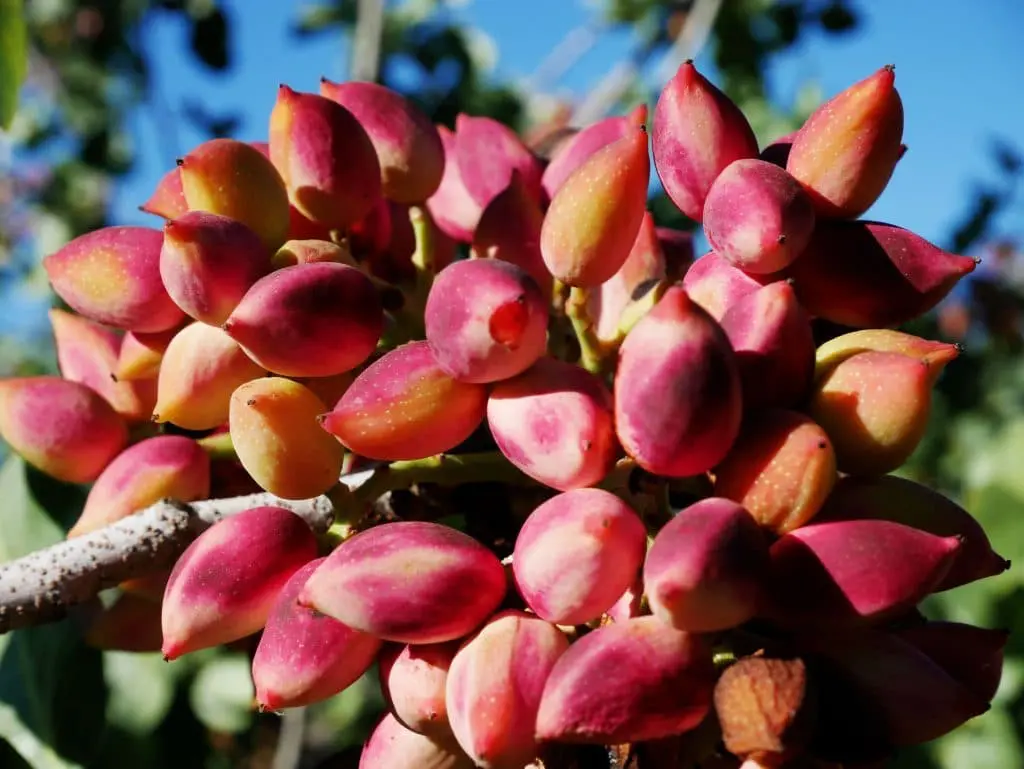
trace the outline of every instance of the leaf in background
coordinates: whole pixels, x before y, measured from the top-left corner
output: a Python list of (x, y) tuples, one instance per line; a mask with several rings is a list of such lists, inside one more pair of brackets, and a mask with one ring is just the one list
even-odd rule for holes
[(367, 739), (385, 707), (379, 684), (379, 671), (375, 664), (358, 680), (338, 695), (310, 706), (307, 713), (310, 733), (330, 734), (333, 738), (333, 747), (340, 749), (360, 745)]
[(65, 533), (36, 500), (29, 486), (27, 464), (19, 457), (11, 454), (0, 469), (0, 497), (3, 501), (0, 511), (0, 531), (4, 532), (0, 540), (0, 562), (7, 562), (62, 540)]
[(249, 727), (254, 717), (255, 692), (253, 688), (249, 658), (242, 654), (233, 653), (217, 657), (200, 669), (193, 682), (190, 693), (190, 699), (195, 716), (210, 729), (218, 732), (239, 733)]
[[(75, 624), (66, 621), (0, 636), (0, 735), (34, 767), (75, 767), (62, 757), (86, 764), (94, 754), (102, 737), (106, 696), (100, 651), (86, 647)], [(19, 457), (13, 456), (6, 460), (0, 472), (0, 532), (0, 562), (12, 559), (62, 540), (64, 529), (54, 521), (76, 517), (81, 494), (29, 470)]]
[(21, 85), (27, 72), (27, 44), (26, 23), (22, 0), (0, 0), (0, 128), (8, 129), (17, 110), (18, 98)]
[(229, 52), (228, 39), (229, 28), (227, 18), (221, 9), (215, 7), (205, 14), (193, 19), (191, 34), (191, 47), (194, 54), (205, 64), (212, 69), (219, 71), (227, 69), (231, 64)]
[(151, 733), (159, 726), (169, 711), (173, 701), (178, 668), (173, 664), (165, 663), (159, 653), (149, 654), (109, 651), (104, 654), (104, 675), (111, 692), (107, 708), (107, 717), (112, 723), (133, 734), (144, 735)]
[(973, 769), (1002, 769), (1006, 767), (1019, 766), (1022, 747), (1011, 713), (1004, 709), (994, 709), (983, 716), (972, 720), (937, 742), (934, 751), (944, 767), (969, 767)]
[(831, 33), (841, 33), (848, 32), (856, 28), (858, 24), (858, 18), (851, 9), (841, 2), (832, 2), (819, 12), (819, 20), (824, 30)]
[[(65, 761), (21, 722), (15, 710), (9, 706), (0, 704), (0, 737), (33, 769), (81, 769), (81, 765)], [(3, 753), (0, 749), (0, 758), (3, 758)], [(6, 762), (2, 765), (7, 766)]]

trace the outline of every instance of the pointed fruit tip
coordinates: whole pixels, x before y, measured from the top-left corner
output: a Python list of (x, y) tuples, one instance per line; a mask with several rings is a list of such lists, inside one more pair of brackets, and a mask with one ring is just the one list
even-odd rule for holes
[(174, 161), (178, 167), (182, 167), (185, 163), (185, 159), (183, 158), (178, 158)]
[(175, 644), (169, 644), (165, 642), (162, 647), (161, 652), (164, 662), (173, 662), (181, 656), (181, 651), (179, 646)]

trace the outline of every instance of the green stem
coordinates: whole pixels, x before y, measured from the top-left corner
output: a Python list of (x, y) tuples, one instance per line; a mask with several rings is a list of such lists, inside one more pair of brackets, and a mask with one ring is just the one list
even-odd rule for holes
[(734, 651), (730, 649), (719, 647), (713, 651), (713, 663), (716, 669), (720, 670), (733, 664), (737, 659)]
[(401, 307), (390, 312), (395, 322), (382, 339), (383, 345), (387, 348), (394, 347), (406, 342), (425, 338), (423, 317), (427, 298), (435, 275), (435, 258), (434, 225), (425, 209), (416, 205), (409, 208), (409, 216), (414, 235), (415, 246), (411, 261), (416, 270), (414, 286), (404, 292), (405, 300)]
[(238, 458), (229, 432), (222, 432), (203, 437), (196, 441), (209, 455), (212, 460), (234, 460)]
[(581, 365), (587, 370), (598, 375), (603, 374), (605, 353), (603, 346), (595, 334), (593, 321), (589, 314), (587, 306), (589, 297), (588, 289), (573, 287), (565, 306), (567, 315), (571, 322), (580, 347)]
[(424, 208), (412, 205), (409, 210), (410, 220), (413, 228), (415, 247), (412, 257), (412, 262), (417, 272), (417, 292), (424, 300), (432, 284), (435, 273), (435, 249), (433, 224)]
[(328, 535), (342, 540), (352, 534), (366, 509), (382, 496), (391, 491), (409, 488), (420, 483), (430, 483), (442, 486), (455, 486), (473, 482), (499, 482), (521, 485), (533, 485), (533, 481), (516, 468), (499, 452), (483, 452), (472, 454), (441, 454), (421, 459), (395, 462), (379, 468), (358, 488), (350, 490), (341, 483), (328, 494), (335, 506), (336, 521)]

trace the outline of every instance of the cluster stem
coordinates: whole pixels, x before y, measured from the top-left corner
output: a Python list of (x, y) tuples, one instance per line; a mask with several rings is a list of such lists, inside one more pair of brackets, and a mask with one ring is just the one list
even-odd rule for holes
[(594, 328), (594, 322), (590, 316), (588, 308), (589, 296), (589, 289), (578, 287), (572, 287), (565, 305), (566, 314), (572, 324), (580, 349), (580, 363), (582, 367), (594, 374), (600, 375), (604, 373), (607, 362), (608, 351), (597, 337)]
[(440, 454), (421, 459), (393, 462), (376, 468), (367, 480), (353, 490), (340, 484), (328, 494), (335, 506), (336, 519), (328, 533), (328, 538), (335, 542), (343, 540), (354, 534), (367, 508), (387, 493), (412, 487), (418, 484), (427, 483), (450, 487), (475, 482), (497, 482), (521, 485), (531, 485), (535, 483), (507, 460), (499, 451), (468, 454)]
[(389, 340), (392, 346), (413, 340), (424, 338), (425, 334), (423, 317), (427, 299), (436, 273), (436, 247), (433, 229), (435, 225), (424, 208), (412, 205), (409, 210), (410, 222), (413, 230), (415, 246), (411, 261), (415, 269), (415, 279), (412, 287), (404, 292), (404, 303), (400, 309), (392, 312), (398, 326), (395, 338)]
[(237, 459), (237, 454), (233, 444), (231, 436), (229, 432), (222, 432), (200, 438), (196, 441), (207, 453), (211, 460), (233, 460)]

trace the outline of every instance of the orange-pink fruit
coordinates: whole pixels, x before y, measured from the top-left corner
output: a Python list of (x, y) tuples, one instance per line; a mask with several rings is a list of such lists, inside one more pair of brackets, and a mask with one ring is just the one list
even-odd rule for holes
[(560, 145), (546, 167), (542, 176), (542, 186), (549, 199), (553, 198), (561, 186), (584, 161), (599, 150), (647, 123), (648, 109), (646, 104), (640, 104), (627, 115), (604, 118), (580, 130)]
[(219, 215), (195, 210), (165, 224), (160, 260), (160, 274), (167, 291), (176, 304), (191, 318), (213, 325), (220, 325), (225, 321), (251, 286), (271, 269), (269, 253), (257, 234), (243, 223)]
[(417, 644), (446, 642), (464, 636), (479, 626), (498, 607), (506, 592), (505, 570), (494, 553), (468, 535), (438, 523), (418, 521), (402, 521), (380, 525), (358, 533), (336, 548), (310, 577), (299, 597), (299, 603), (335, 618), (353, 628), (389, 641)]
[(471, 196), (462, 177), (456, 157), (456, 135), (444, 125), (438, 125), (437, 129), (444, 148), (445, 158), (444, 171), (440, 185), (427, 202), (427, 208), (439, 228), (447, 235), (454, 240), (467, 243), (473, 241), (473, 233), (480, 219), (484, 207)]
[(157, 378), (163, 356), (170, 342), (182, 327), (179, 325), (164, 331), (149, 333), (126, 332), (122, 338), (118, 354), (117, 364), (112, 372), (117, 381), (136, 381)]
[(886, 66), (825, 102), (810, 116), (794, 138), (785, 167), (808, 191), (821, 215), (836, 218), (854, 218), (864, 213), (875, 201), (885, 188), (902, 153), (901, 146), (904, 118), (902, 102), (894, 86), (894, 67)]
[(168, 294), (160, 278), (159, 262), (163, 236), (159, 230), (142, 227), (105, 227), (80, 236), (43, 259), (43, 266), (54, 291), (74, 310), (89, 319), (122, 329), (141, 332), (158, 332), (174, 327), (182, 321), (184, 315)]
[(770, 596), (765, 605), (766, 614), (784, 626), (800, 628), (838, 628), (876, 624), (906, 612), (939, 586), (957, 557), (962, 541), (957, 537), (942, 537), (908, 526), (884, 520), (845, 520), (839, 521), (814, 522), (784, 534), (771, 548)]
[(762, 287), (779, 279), (777, 275), (755, 275), (746, 273), (715, 252), (711, 251), (696, 259), (686, 271), (683, 277), (682, 285), (692, 300), (702, 307), (717, 321), (722, 321), (727, 312), (744, 297), (755, 292)]
[(611, 393), (599, 377), (578, 366), (545, 356), (520, 376), (493, 385), (486, 404), (488, 424), (499, 449), (509, 461), (529, 476), (555, 489), (566, 490), (597, 484), (611, 470), (617, 451), (614, 431)]
[(160, 369), (157, 388), (157, 402), (154, 408), (153, 421), (161, 423), (168, 422), (188, 430), (206, 430), (215, 428), (227, 422), (231, 395), (237, 387), (249, 381), (265, 375), (266, 371), (252, 360), (222, 329), (196, 321), (177, 332), (165, 351)]
[(960, 537), (961, 543), (956, 559), (936, 590), (945, 590), (1003, 573), (1011, 564), (995, 552), (984, 529), (973, 516), (952, 500), (929, 487), (911, 480), (894, 476), (865, 477), (845, 476), (838, 480), (817, 517), (817, 521), (860, 519), (876, 519), (893, 521), (943, 537)]
[(454, 740), (439, 742), (405, 727), (391, 713), (387, 713), (377, 724), (364, 745), (360, 755), (358, 769), (455, 769), (473, 769), (475, 764), (458, 746)]
[(366, 216), (381, 197), (381, 168), (373, 143), (358, 119), (346, 108), (324, 96), (297, 92), (281, 84), (270, 119), (269, 138), (270, 157), (285, 183), (290, 201), (299, 212), (313, 222), (334, 229), (345, 230)]
[(190, 211), (203, 211), (228, 217), (244, 224), (258, 234), (267, 249), (272, 252), (287, 239), (290, 225), (290, 210), (287, 190), (280, 174), (262, 150), (248, 143), (226, 138), (215, 138), (200, 144), (178, 162), (185, 197)]
[(331, 618), (299, 605), (297, 598), (309, 577), (325, 559), (319, 558), (309, 562), (296, 571), (280, 591), (262, 633), (252, 661), (252, 675), (257, 701), (261, 708), (272, 710), (304, 706), (324, 700), (344, 690), (358, 679), (373, 664), (382, 643), (379, 639), (352, 629)]
[(812, 234), (815, 221), (814, 209), (810, 199), (798, 182), (783, 169), (766, 161), (750, 158), (735, 161), (723, 170), (708, 192), (703, 211), (704, 231), (713, 249), (736, 266), (750, 273), (767, 274), (784, 269), (802, 253)]
[(383, 312), (379, 294), (368, 277), (357, 268), (332, 262), (318, 262), (282, 268), (263, 277), (249, 289), (224, 323), (223, 328), (257, 364), (274, 373), (292, 377), (327, 376), (346, 372), (363, 363), (375, 350), (383, 329)]
[(265, 625), (282, 589), (297, 571), (317, 556), (317, 541), (312, 531), (300, 517), (280, 507), (262, 505), (220, 520), (197, 537), (178, 559), (168, 581), (162, 604), (163, 652), (165, 659), (175, 659), (187, 653), (235, 641), (258, 631)]
[(547, 304), (539, 286), (529, 274), (513, 264), (498, 260), (471, 259), (455, 262), (439, 272), (432, 283), (424, 311), (426, 336), (437, 363), (451, 376), (465, 382), (488, 383), (510, 378), (529, 368), (546, 351), (548, 318)]
[(156, 380), (152, 377), (137, 381), (119, 381), (115, 377), (118, 366), (119, 353), (124, 339), (111, 329), (77, 315), (55, 308), (49, 311), (49, 318), (53, 332), (59, 369), (65, 379), (82, 383), (98, 393), (129, 423), (149, 420), (156, 398)]
[(632, 325), (660, 296), (658, 289), (667, 276), (666, 258), (651, 213), (645, 211), (639, 231), (625, 262), (612, 277), (590, 292), (587, 305), (588, 313), (594, 321), (594, 331), (598, 339), (609, 344), (614, 344), (622, 338)]
[(484, 385), (461, 382), (448, 375), (438, 364), (426, 341), (415, 341), (391, 350), (364, 370), (346, 391), (332, 411), (322, 417), (321, 426), (352, 451), (365, 457), (390, 461), (422, 458), (450, 450), (468, 438), (484, 419), (488, 391)]
[(959, 355), (961, 348), (956, 344), (929, 340), (904, 332), (891, 329), (863, 329), (842, 334), (829, 340), (818, 347), (815, 353), (815, 379), (820, 380), (829, 373), (841, 362), (861, 352), (873, 351), (898, 353), (922, 361), (932, 368), (936, 373)]
[(445, 163), (445, 153), (437, 130), (426, 114), (409, 99), (390, 89), (374, 83), (354, 81), (334, 83), (322, 77), (320, 87), (320, 94), (343, 106), (359, 121), (373, 144), (380, 164), (383, 196), (398, 203), (414, 204), (423, 202), (437, 190), (441, 180)]
[(507, 187), (492, 199), (483, 211), (472, 237), (472, 256), (476, 258), (493, 258), (514, 264), (529, 274), (536, 282), (545, 298), (550, 299), (553, 287), (553, 278), (543, 261), (540, 249), (540, 236), (544, 215), (537, 201), (529, 195), (522, 181), (521, 175), (515, 170)]
[(379, 674), (382, 693), (391, 711), (402, 724), (413, 731), (440, 739), (448, 739), (452, 737), (448, 716), (446, 696), (446, 685), (449, 667), (462, 642), (451, 641), (437, 644), (388, 644), (382, 649), (379, 659)]
[[(990, 703), (958, 680), (911, 643), (895, 634), (872, 629), (855, 633), (831, 634), (809, 640), (809, 645), (824, 658), (843, 683), (836, 687), (824, 686), (819, 688), (819, 709), (836, 710), (836, 718), (853, 721), (845, 727), (854, 732), (865, 725), (875, 725), (888, 749), (928, 742), (952, 731), (970, 719), (987, 711)], [(865, 741), (862, 736), (857, 747), (863, 749)]]
[(691, 61), (685, 61), (663, 90), (656, 105), (653, 121), (652, 142), (655, 167), (668, 196), (685, 215), (698, 222), (702, 219), (705, 200), (714, 181), (725, 168), (736, 160), (758, 157), (758, 148), (756, 138), (746, 118), (736, 104), (698, 72)]
[(52, 477), (71, 483), (89, 483), (97, 479), (103, 470), (123, 449), (128, 441), (128, 432), (125, 422), (103, 398), (85, 385), (52, 376), (37, 376), (0, 379), (0, 435), (26, 462)]
[(895, 634), (922, 652), (954, 679), (985, 701), (991, 701), (997, 693), (1001, 680), (1005, 650), (1010, 634), (1006, 629), (990, 629), (949, 621), (928, 621), (896, 630)]
[(275, 253), (271, 259), (272, 266), (276, 269), (295, 265), (322, 262), (335, 262), (343, 264), (356, 265), (348, 248), (331, 241), (315, 239), (293, 239), (284, 243)]
[(538, 751), (535, 729), (537, 713), (547, 677), (555, 663), (570, 646), (566, 636), (555, 626), (533, 615), (510, 609), (495, 615), (460, 648), (452, 660), (446, 683), (446, 700), (450, 725), (459, 744), (478, 766), (487, 769), (516, 769), (531, 761)]
[(540, 741), (603, 744), (617, 744), (657, 739), (689, 731), (702, 722), (710, 709), (715, 675), (710, 649), (704, 637), (672, 628), (656, 617), (648, 616), (602, 626), (576, 640), (558, 660), (547, 678), (536, 722), (536, 735)]
[(512, 129), (493, 118), (460, 113), (456, 118), (455, 129), (454, 156), (450, 159), (457, 164), (459, 175), (469, 195), (479, 206), (484, 207), (509, 184), (513, 173), (517, 171), (520, 175), (527, 191), (534, 199), (540, 199), (542, 168), (540, 163), (523, 141)]
[(769, 410), (751, 416), (745, 421), (737, 440), (724, 460), (714, 470), (714, 488), (716, 495), (734, 500), (744, 506), (759, 524), (777, 534), (783, 534), (803, 525), (813, 518), (826, 500), (837, 478), (835, 451), (826, 432), (809, 418), (797, 412), (781, 410)]
[(680, 511), (656, 534), (643, 565), (644, 589), (653, 614), (661, 620), (680, 630), (702, 633), (725, 630), (744, 623), (756, 615), (769, 568), (768, 541), (748, 511), (734, 501), (711, 496)]
[(188, 212), (188, 206), (185, 200), (179, 168), (176, 166), (162, 176), (150, 198), (144, 204), (139, 207), (141, 211), (159, 216), (168, 219), (174, 219)]
[(836, 365), (816, 383), (809, 405), (809, 413), (828, 434), (835, 448), (838, 470), (857, 475), (880, 475), (897, 469), (908, 459), (924, 436), (931, 410), (933, 385), (945, 362), (933, 364), (898, 353), (869, 351), (856, 354)]
[(656, 306), (633, 327), (621, 347), (615, 382), (615, 427), (623, 449), (647, 471), (672, 477), (692, 476), (709, 470), (724, 458), (739, 432), (742, 409), (741, 383), (735, 354), (724, 332), (711, 316), (687, 296), (685, 289), (677, 285), (670, 287)]
[(231, 440), (239, 459), (246, 470), (262, 488), (283, 499), (304, 499), (314, 497), (327, 491), (338, 482), (344, 452), (343, 448), (332, 436), (320, 429), (317, 418), (327, 410), (325, 404), (303, 384), (281, 377), (263, 377), (246, 383), (237, 388), (231, 396), (229, 418)]
[(193, 439), (182, 436), (162, 435), (140, 441), (119, 454), (104, 470), (90, 490), (80, 517), (68, 533), (68, 538), (83, 535), (128, 516), (164, 499), (171, 499), (185, 503), (207, 498), (210, 491), (210, 459), (208, 453)]
[(815, 345), (810, 319), (799, 303), (791, 284), (779, 281), (761, 287), (736, 299), (719, 321), (736, 353), (742, 384), (744, 405), (747, 410), (771, 407), (792, 408), (803, 403), (811, 389), (814, 369)]
[(650, 172), (646, 131), (638, 126), (624, 137), (606, 146), (585, 160), (558, 190), (546, 213), (541, 232), (541, 253), (548, 270), (559, 280), (570, 286), (594, 287), (611, 278), (621, 267), (628, 257), (644, 216)]
[(567, 625), (583, 624), (596, 619), (612, 607), (635, 580), (646, 551), (646, 529), (636, 512), (614, 494), (600, 489), (580, 488), (559, 494), (538, 506), (527, 518), (516, 539), (513, 556), (513, 571), (517, 589), (531, 610), (538, 616), (553, 623)]
[(811, 315), (840, 324), (857, 328), (881, 328), (899, 325), (915, 318), (931, 309), (949, 293), (959, 280), (976, 269), (976, 260), (945, 251), (906, 229), (878, 222), (819, 220), (808, 247), (782, 274), (792, 280), (799, 300)]

